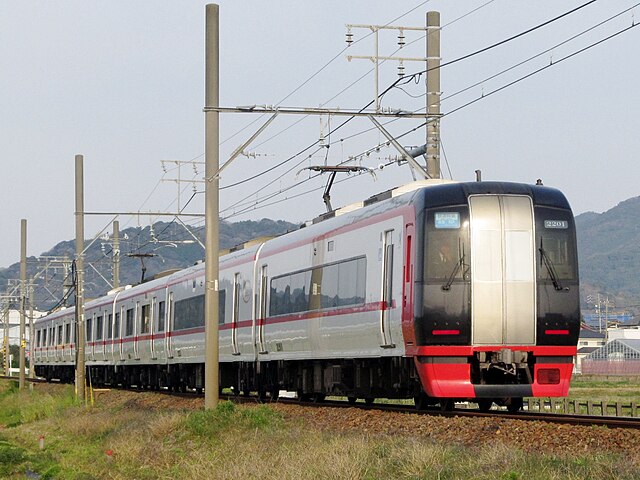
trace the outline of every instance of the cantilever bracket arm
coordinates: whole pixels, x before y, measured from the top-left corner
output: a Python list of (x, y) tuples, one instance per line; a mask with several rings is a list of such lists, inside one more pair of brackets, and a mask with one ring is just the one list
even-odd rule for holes
[(409, 153), (405, 148), (400, 145), (394, 137), (378, 122), (376, 118), (369, 114), (369, 118), (372, 122), (389, 141), (398, 151), (402, 155), (403, 159), (407, 161), (411, 167), (415, 170), (422, 176), (426, 179), (430, 179), (431, 177), (427, 172)]
[[(278, 116), (279, 112), (276, 110), (273, 114), (252, 136), (241, 145), (234, 150), (230, 157), (218, 170), (213, 176), (218, 178), (223, 170), (228, 166), (243, 152), (245, 148), (257, 138), (259, 134), (263, 132), (272, 121)], [(211, 178), (207, 178), (206, 180), (211, 180)]]

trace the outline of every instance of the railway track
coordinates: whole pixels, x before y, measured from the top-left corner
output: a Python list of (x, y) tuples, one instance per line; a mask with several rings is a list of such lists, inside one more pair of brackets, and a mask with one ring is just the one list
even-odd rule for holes
[[(27, 382), (36, 383), (46, 383), (46, 379), (40, 378), (31, 378), (25, 377), (25, 381)], [(19, 381), (19, 377), (15, 376), (10, 376), (0, 375), (0, 379), (7, 380), (12, 380)]]
[[(634, 417), (623, 417), (563, 414), (525, 411), (514, 413), (496, 410), (485, 412), (471, 409), (455, 408), (450, 411), (443, 411), (436, 409), (417, 410), (414, 406), (376, 403), (372, 404), (358, 403), (350, 403), (346, 401), (334, 400), (325, 400), (321, 402), (309, 401), (302, 401), (295, 398), (281, 397), (272, 401), (268, 398), (263, 401), (256, 396), (220, 395), (221, 399), (232, 401), (236, 403), (278, 403), (317, 408), (355, 408), (363, 410), (373, 410), (399, 413), (451, 417), (489, 417), (498, 419), (511, 420), (534, 421), (570, 425), (593, 426), (603, 426), (609, 428), (621, 428), (640, 429), (640, 418)], [(129, 391), (148, 392), (184, 398), (192, 398), (203, 395), (193, 392), (173, 392), (166, 390), (153, 391), (146, 389), (129, 389)], [(25, 381), (36, 383), (46, 383), (46, 379), (34, 378), (26, 378)], [(19, 380), (15, 376), (0, 376), (0, 379), (13, 380)]]
[[(400, 413), (449, 417), (487, 417), (512, 420), (534, 421), (570, 425), (593, 426), (605, 426), (609, 428), (625, 428), (640, 429), (640, 418), (634, 417), (621, 417), (577, 415), (531, 412), (524, 411), (516, 413), (494, 410), (487, 412), (481, 412), (476, 410), (459, 408), (448, 411), (442, 411), (435, 409), (418, 410), (412, 406), (405, 406), (390, 404), (379, 404), (349, 403), (345, 401), (331, 400), (320, 402), (310, 402), (289, 398), (279, 398), (276, 402), (309, 407), (321, 408), (325, 407), (334, 408), (356, 408), (366, 410), (374, 410)], [(250, 403), (259, 403), (258, 397), (239, 397), (231, 395), (221, 397), (235, 402)]]

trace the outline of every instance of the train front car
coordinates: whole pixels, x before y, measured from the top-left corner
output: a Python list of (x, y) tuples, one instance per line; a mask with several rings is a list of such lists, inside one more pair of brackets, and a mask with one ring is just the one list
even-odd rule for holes
[(472, 399), (483, 409), (489, 409), (494, 402), (515, 411), (522, 407), (524, 396), (567, 396), (579, 331), (579, 305), (578, 272), (574, 220), (569, 204), (562, 193), (552, 188), (511, 183), (479, 182), (443, 185), (424, 190), (417, 212), (417, 230), (425, 234), (416, 251), (416, 283), (414, 303), (415, 347), (412, 352), (424, 392), (418, 399), (420, 403), (439, 403), (444, 408), (452, 407), (454, 399)]

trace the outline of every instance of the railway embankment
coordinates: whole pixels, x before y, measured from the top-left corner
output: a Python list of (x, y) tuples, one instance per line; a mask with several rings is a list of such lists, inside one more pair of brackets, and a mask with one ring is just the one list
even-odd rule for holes
[(535, 478), (640, 478), (640, 430), (560, 425), (495, 418), (440, 417), (348, 408), (322, 408), (279, 404), (259, 405), (222, 403), (215, 411), (203, 412), (203, 397), (173, 396), (143, 391), (98, 390), (91, 408), (75, 402), (72, 387), (54, 384), (37, 384), (32, 391), (18, 392), (12, 382), (0, 381), (0, 478), (150, 478), (463, 478)]

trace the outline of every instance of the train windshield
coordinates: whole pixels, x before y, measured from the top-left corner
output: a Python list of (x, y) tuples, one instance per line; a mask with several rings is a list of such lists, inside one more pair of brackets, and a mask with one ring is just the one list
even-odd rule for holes
[(577, 280), (577, 265), (574, 238), (575, 231), (572, 213), (565, 210), (546, 208), (536, 208), (536, 233), (537, 275), (539, 280), (552, 282), (571, 281)]
[(440, 281), (447, 290), (454, 281), (469, 280), (470, 257), (468, 209), (464, 207), (445, 207), (447, 208), (429, 210), (427, 216), (427, 229), (425, 251), (425, 278), (429, 281)]

